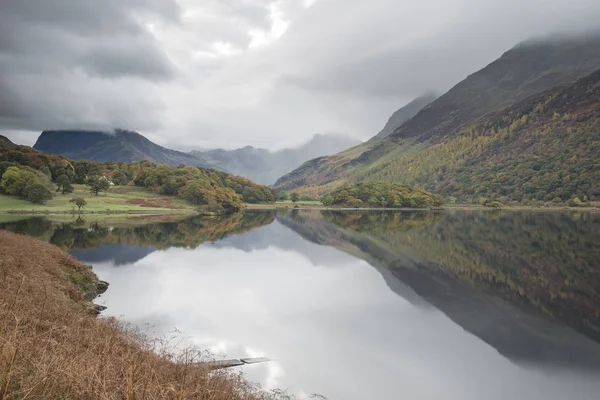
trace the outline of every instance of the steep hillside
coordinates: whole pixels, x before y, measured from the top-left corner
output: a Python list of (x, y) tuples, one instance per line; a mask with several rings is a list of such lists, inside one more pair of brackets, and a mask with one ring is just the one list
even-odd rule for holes
[[(337, 166), (345, 165), (371, 149), (392, 133), (397, 128), (414, 116), (437, 97), (432, 94), (426, 94), (413, 100), (409, 103), (395, 112), (388, 120), (383, 129), (376, 135), (367, 141), (353, 147), (347, 146), (345, 150), (339, 153), (328, 156), (314, 157), (286, 175), (280, 175), (274, 186), (286, 189), (291, 189), (300, 186), (305, 186), (307, 182), (312, 183), (315, 179), (320, 181), (322, 177)], [(334, 188), (343, 182), (334, 182), (331, 188)], [(324, 191), (330, 188), (325, 186), (319, 191)]]
[(50, 154), (58, 154), (73, 159), (81, 159), (97, 161), (124, 162), (135, 162), (144, 160), (172, 165), (186, 165), (210, 167), (209, 164), (198, 158), (185, 153), (165, 148), (152, 142), (137, 132), (118, 130), (112, 132), (64, 130), (66, 131), (43, 131), (35, 144), (34, 149)]
[[(600, 68), (600, 37), (552, 42), (528, 42), (515, 47), (490, 65), (467, 78), (441, 97), (428, 105), (415, 116), (397, 129), (388, 137), (360, 154), (341, 154), (312, 160), (279, 180), (275, 186), (285, 189), (314, 186), (322, 192), (348, 182), (381, 179), (388, 181), (408, 183), (417, 181), (429, 190), (436, 190), (437, 186), (432, 184), (433, 178), (446, 179), (447, 170), (443, 170), (435, 176), (411, 179), (411, 175), (419, 172), (402, 161), (408, 158), (416, 160), (421, 158), (421, 152), (450, 139), (461, 135), (486, 114), (498, 112), (530, 97), (563, 84), (570, 84)], [(447, 195), (462, 195), (449, 185), (443, 193)], [(508, 153), (502, 149), (496, 148), (497, 153)], [(521, 160), (530, 160), (525, 152)], [(544, 151), (553, 150), (547, 146)], [(503, 118), (511, 118), (507, 113)], [(549, 124), (546, 129), (554, 129)], [(469, 176), (461, 178), (469, 181)], [(578, 126), (580, 121), (572, 122)]]
[(502, 111), (489, 114), (455, 134), (421, 149), (417, 146), (406, 148), (380, 160), (368, 169), (355, 173), (359, 180), (398, 181), (407, 184), (418, 184), (436, 193), (457, 198), (462, 201), (478, 201), (482, 198), (497, 198), (506, 202), (550, 201), (557, 199), (564, 201), (574, 197), (594, 199), (600, 198), (600, 134), (600, 69), (594, 73), (572, 85), (553, 89), (525, 100)]
[(318, 157), (333, 154), (359, 144), (359, 140), (344, 135), (328, 134), (317, 134), (307, 143), (299, 147), (280, 150), (275, 152), (250, 146), (234, 150), (225, 150), (221, 149), (206, 151), (193, 151), (191, 154), (204, 160), (216, 168), (238, 175), (246, 177), (258, 183), (265, 184), (272, 184), (280, 177), (298, 167), (306, 161)]
[(428, 93), (415, 99), (405, 106), (394, 112), (382, 130), (370, 140), (380, 141), (384, 139), (391, 134), (404, 123), (412, 118), (427, 105), (435, 100), (438, 96), (432, 93)]

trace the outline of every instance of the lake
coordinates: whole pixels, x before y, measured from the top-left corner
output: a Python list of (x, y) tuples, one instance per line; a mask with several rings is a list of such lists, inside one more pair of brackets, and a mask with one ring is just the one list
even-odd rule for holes
[(54, 243), (89, 265), (111, 287), (97, 302), (108, 307), (104, 313), (141, 326), (158, 335), (171, 335), (176, 330), (193, 343), (225, 358), (268, 356), (275, 361), (241, 368), (248, 377), (268, 388), (283, 388), (302, 397), (316, 392), (330, 399), (599, 399), (600, 384), (600, 215), (589, 213), (490, 211), (443, 211), (439, 212), (303, 211), (255, 212), (220, 218), (194, 218), (166, 221), (139, 218), (107, 223), (57, 222), (38, 217), (0, 223), (0, 228), (29, 235)]

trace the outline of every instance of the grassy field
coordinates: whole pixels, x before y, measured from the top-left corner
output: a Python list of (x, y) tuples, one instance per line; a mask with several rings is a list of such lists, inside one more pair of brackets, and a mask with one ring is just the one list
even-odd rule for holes
[(279, 205), (292, 205), (290, 206), (297, 205), (321, 205), (323, 204), (319, 201), (315, 200), (300, 200), (295, 203), (290, 200), (285, 200), (287, 201), (278, 201), (274, 204)]
[(124, 186), (112, 187), (109, 191), (98, 196), (91, 194), (84, 185), (73, 185), (75, 189), (74, 193), (64, 195), (57, 193), (54, 198), (43, 205), (37, 205), (13, 196), (0, 195), (0, 212), (19, 211), (25, 211), (56, 213), (69, 212), (73, 210), (73, 206), (69, 201), (75, 197), (81, 197), (87, 201), (87, 206), (83, 207), (83, 212), (127, 212), (131, 211), (144, 212), (172, 210), (181, 213), (195, 208), (192, 204), (184, 200), (170, 196), (159, 195), (148, 189), (130, 186)]

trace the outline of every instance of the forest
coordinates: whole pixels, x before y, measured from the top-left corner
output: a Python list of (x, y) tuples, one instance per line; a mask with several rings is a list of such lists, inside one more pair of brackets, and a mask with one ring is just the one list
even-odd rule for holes
[(83, 160), (71, 160), (61, 156), (44, 154), (25, 146), (10, 145), (2, 144), (0, 148), (0, 193), (16, 196), (40, 204), (52, 198), (55, 192), (69, 193), (69, 189), (73, 183), (88, 185), (95, 194), (107, 190), (113, 185), (132, 185), (148, 188), (159, 194), (176, 196), (199, 206), (206, 206), (210, 211), (220, 214), (236, 212), (242, 210), (245, 203), (270, 203), (275, 201), (275, 196), (272, 190), (265, 186), (256, 184), (245, 178), (206, 168), (180, 165), (176, 167), (147, 161), (133, 163), (119, 162), (99, 162)]
[(425, 208), (438, 207), (443, 204), (443, 198), (420, 188), (414, 188), (399, 184), (377, 183), (356, 183), (358, 184), (340, 187), (324, 197), (321, 202), (326, 206), (360, 207), (383, 208)]

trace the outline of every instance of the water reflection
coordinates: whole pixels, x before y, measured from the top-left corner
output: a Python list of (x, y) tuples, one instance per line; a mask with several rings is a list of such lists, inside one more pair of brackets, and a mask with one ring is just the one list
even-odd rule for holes
[[(321, 393), (332, 399), (561, 399), (566, 398), (595, 399), (600, 389), (600, 347), (594, 340), (598, 325), (598, 216), (584, 215), (508, 213), (297, 213), (277, 214), (247, 214), (243, 219), (216, 224), (200, 220), (125, 228), (107, 227), (100, 240), (62, 240), (61, 243), (80, 243), (108, 254), (104, 246), (133, 246), (130, 258), (113, 255), (91, 261), (100, 277), (111, 282), (110, 290), (101, 298), (110, 313), (139, 324), (152, 323), (158, 332), (168, 332), (175, 327), (191, 336), (196, 343), (232, 357), (267, 355), (277, 362), (244, 368), (250, 377), (272, 387), (288, 387), (296, 393)], [(92, 226), (84, 236), (97, 237)], [(56, 223), (52, 232), (49, 241), (57, 235)]]

